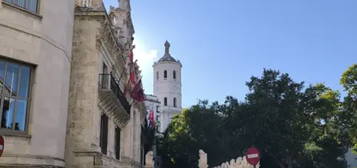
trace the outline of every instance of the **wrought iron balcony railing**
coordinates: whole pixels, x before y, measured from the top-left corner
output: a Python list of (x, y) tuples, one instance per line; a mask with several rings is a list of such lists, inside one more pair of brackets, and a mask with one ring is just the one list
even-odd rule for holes
[(121, 104), (128, 114), (130, 114), (130, 109), (131, 107), (124, 94), (121, 90), (119, 86), (119, 85), (118, 81), (114, 78), (112, 74), (99, 74), (99, 88), (102, 90), (111, 90), (117, 98)]

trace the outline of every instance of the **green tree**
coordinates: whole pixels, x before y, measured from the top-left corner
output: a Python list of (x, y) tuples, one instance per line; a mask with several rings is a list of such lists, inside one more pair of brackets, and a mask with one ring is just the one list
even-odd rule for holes
[(308, 160), (308, 164), (304, 167), (325, 168), (346, 167), (346, 164), (343, 158), (348, 148), (349, 141), (349, 137), (344, 126), (346, 121), (351, 119), (345, 118), (346, 114), (341, 108), (339, 93), (321, 84), (317, 84), (306, 89), (303, 100), (304, 104), (304, 111), (306, 116), (308, 117), (305, 123), (309, 134), (308, 140), (305, 144), (305, 156)]
[(303, 87), (303, 82), (297, 83), (290, 78), (288, 74), (280, 74), (279, 72), (271, 70), (264, 70), (262, 78), (252, 77), (250, 82), (246, 83), (250, 91), (246, 98), (250, 108), (249, 111), (249, 116), (245, 118), (250, 120), (243, 126), (247, 129), (245, 137), (250, 139), (247, 140), (262, 150), (262, 154), (266, 156), (270, 160), (263, 160), (262, 163), (270, 167), (292, 167), (296, 164), (295, 159), (301, 157), (301, 151), (303, 151), (305, 142), (308, 138), (308, 134), (303, 121), (306, 121), (306, 117), (303, 113), (303, 109), (300, 102), (303, 95), (301, 91)]
[(355, 145), (355, 150), (357, 153), (357, 64), (354, 64), (345, 71), (342, 76), (340, 82), (341, 84), (344, 88), (347, 93), (346, 97), (344, 99), (343, 107), (346, 114), (346, 118), (352, 118), (351, 123), (347, 122), (344, 122), (349, 124), (345, 126), (348, 128), (350, 136), (352, 140)]
[(163, 157), (164, 167), (197, 167), (198, 150), (202, 149), (208, 153), (208, 165), (214, 166), (231, 159), (243, 155), (245, 150), (252, 145), (261, 149), (262, 157), (261, 163), (263, 168), (345, 168), (344, 154), (349, 146), (354, 122), (351, 110), (346, 110), (352, 102), (347, 103), (341, 102), (339, 93), (321, 84), (314, 85), (304, 89), (303, 82), (294, 82), (288, 74), (272, 70), (264, 70), (262, 77), (252, 77), (247, 84), (249, 91), (244, 102), (239, 102), (233, 97), (228, 97), (222, 105), (216, 102), (210, 104), (206, 101), (201, 101), (174, 118), (160, 144), (160, 152)]
[(171, 123), (164, 134), (165, 137), (159, 138), (159, 154), (162, 159), (162, 163), (161, 167), (168, 168), (181, 168), (188, 167), (193, 168), (197, 167), (198, 163), (198, 152), (199, 150), (197, 141), (191, 136), (190, 130), (190, 126), (187, 122), (188, 116), (188, 111), (184, 110), (182, 113), (174, 117)]

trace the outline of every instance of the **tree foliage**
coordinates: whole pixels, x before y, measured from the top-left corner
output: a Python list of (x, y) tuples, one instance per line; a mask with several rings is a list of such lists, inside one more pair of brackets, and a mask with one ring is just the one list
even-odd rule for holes
[(164, 166), (172, 168), (197, 167), (198, 150), (202, 149), (207, 152), (209, 165), (214, 166), (231, 159), (244, 155), (245, 150), (249, 147), (254, 146), (260, 149), (262, 156), (261, 164), (263, 168), (341, 168), (346, 167), (344, 156), (351, 142), (356, 127), (354, 118), (356, 114), (354, 91), (350, 84), (354, 76), (355, 71), (345, 73), (342, 84), (346, 83), (346, 89), (349, 93), (344, 102), (340, 102), (340, 94), (322, 84), (313, 85), (305, 88), (303, 82), (294, 82), (288, 74), (272, 70), (264, 70), (262, 77), (253, 77), (246, 84), (249, 90), (244, 102), (239, 102), (235, 97), (228, 97), (222, 105), (216, 102), (210, 104), (206, 101), (201, 101), (174, 118), (161, 141), (160, 148), (160, 153), (163, 158)]
[(185, 110), (179, 115), (173, 118), (173, 119), (167, 130), (162, 138), (159, 138), (160, 143), (159, 144), (159, 154), (161, 157), (162, 162), (161, 167), (174, 168), (192, 167), (193, 168), (197, 167), (198, 163), (198, 155), (197, 151), (199, 150), (196, 140), (191, 136), (190, 130), (188, 122), (188, 110)]
[(345, 117), (355, 118), (352, 121), (352, 123), (349, 123), (350, 129), (346, 129), (349, 130), (350, 137), (353, 139), (353, 143), (355, 144), (355, 151), (357, 154), (357, 64), (354, 64), (345, 71), (342, 76), (340, 82), (344, 88), (348, 95), (344, 98), (343, 107), (347, 114), (352, 114)]

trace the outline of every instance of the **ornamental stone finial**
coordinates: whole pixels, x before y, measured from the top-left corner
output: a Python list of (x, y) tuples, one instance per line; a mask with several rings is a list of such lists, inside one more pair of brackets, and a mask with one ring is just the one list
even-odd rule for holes
[(130, 4), (130, 0), (118, 0), (119, 7), (120, 9), (130, 11), (131, 9)]
[(207, 159), (207, 155), (204, 151), (200, 149), (199, 152), (199, 166), (197, 167), (202, 168), (208, 168)]
[(164, 45), (165, 47), (165, 55), (168, 54), (169, 54), (170, 44), (167, 40)]

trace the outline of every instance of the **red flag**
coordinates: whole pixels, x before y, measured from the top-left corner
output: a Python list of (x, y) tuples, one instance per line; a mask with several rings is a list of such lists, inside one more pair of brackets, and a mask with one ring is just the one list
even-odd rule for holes
[(135, 85), (137, 80), (136, 81), (137, 76), (136, 78), (136, 73), (133, 61), (133, 54), (132, 49), (130, 52), (129, 50), (128, 58), (129, 62), (128, 60), (129, 77), (128, 81), (125, 87), (124, 94), (132, 92), (133, 89)]
[(143, 102), (145, 100), (144, 91), (142, 87), (142, 83), (140, 79), (139, 82), (138, 81), (131, 93), (131, 97), (135, 100), (141, 102)]
[(136, 82), (136, 76), (134, 71), (131, 71), (130, 74), (130, 78), (129, 79), (132, 84), (135, 84)]
[(129, 63), (133, 63), (133, 51), (131, 51), (133, 50), (129, 51), (128, 57), (129, 59)]
[(149, 114), (149, 126), (153, 128), (155, 127), (155, 120), (154, 115), (154, 111), (151, 110)]
[(149, 114), (149, 120), (152, 121), (154, 120), (154, 111), (151, 110)]

